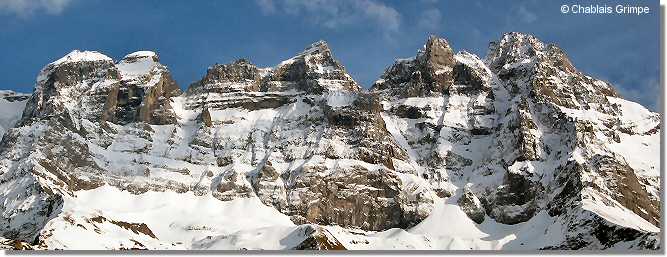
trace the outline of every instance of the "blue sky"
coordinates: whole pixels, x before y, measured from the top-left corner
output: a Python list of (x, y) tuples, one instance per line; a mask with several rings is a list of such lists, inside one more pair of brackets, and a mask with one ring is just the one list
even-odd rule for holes
[(637, 101), (654, 110), (658, 108), (660, 91), (659, 78), (659, 1), (584, 1), (588, 3), (614, 6), (619, 3), (649, 6), (651, 13), (647, 15), (565, 15), (560, 12), (560, 5), (578, 3), (574, 1), (469, 1), (418, 0), (410, 1), (351, 0), (253, 0), (249, 1), (71, 0), (0, 0), (0, 71), (0, 88), (28, 92), (33, 88), (36, 75), (43, 66), (75, 49), (100, 51), (117, 60), (126, 54), (138, 50), (153, 50), (159, 53), (162, 62), (170, 68), (174, 77), (183, 88), (202, 77), (207, 67), (215, 63), (228, 63), (237, 58), (247, 58), (259, 66), (272, 66), (302, 50), (307, 45), (321, 39), (327, 41), (337, 57), (357, 81), (368, 88), (396, 58), (413, 56), (431, 33), (446, 38), (456, 51), (465, 50), (485, 57), (489, 41), (498, 40), (504, 32), (517, 31), (534, 34), (544, 42), (557, 44), (564, 49), (578, 69), (595, 77), (610, 81), (626, 98)]

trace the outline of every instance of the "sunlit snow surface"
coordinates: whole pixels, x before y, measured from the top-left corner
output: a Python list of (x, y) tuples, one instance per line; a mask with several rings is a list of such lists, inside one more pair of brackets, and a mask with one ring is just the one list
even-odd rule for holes
[[(148, 192), (137, 195), (109, 186), (103, 186), (96, 189), (76, 192), (76, 197), (68, 198), (61, 214), (47, 225), (46, 231), (54, 229), (53, 236), (48, 238), (47, 244), (50, 248), (71, 249), (107, 249), (120, 244), (133, 245), (129, 239), (138, 240), (150, 248), (163, 249), (191, 249), (198, 241), (210, 236), (229, 235), (240, 231), (258, 229), (266, 227), (295, 227), (289, 218), (276, 210), (263, 204), (256, 198), (237, 199), (232, 201), (222, 202), (210, 195), (196, 196), (191, 192), (184, 193), (168, 192)], [(92, 222), (84, 222), (85, 218), (91, 218), (100, 216), (113, 220), (146, 224), (159, 240), (144, 235), (132, 234), (126, 230), (115, 228), (117, 232), (126, 235), (114, 237), (113, 233), (103, 233), (104, 239), (100, 240), (99, 236), (91, 226)], [(72, 226), (62, 219), (68, 216), (80, 217), (83, 228), (78, 226)], [(111, 230), (115, 227), (110, 225)]]
[[(621, 134), (621, 138), (620, 143), (613, 143), (609, 145), (612, 151), (624, 156), (629, 165), (641, 174), (656, 177), (660, 177), (660, 162), (655, 160), (660, 160), (660, 133), (655, 133), (651, 135), (635, 135)], [(654, 127), (656, 123), (654, 114), (639, 104), (618, 98), (608, 97), (609, 101), (620, 105), (623, 114), (623, 118), (630, 124), (633, 129), (639, 132), (644, 132), (648, 131)]]
[(146, 51), (140, 51), (128, 55), (123, 58), (123, 60), (118, 63), (117, 67), (120, 72), (122, 77), (126, 79), (134, 79), (138, 77), (143, 76), (147, 74), (153, 70), (158, 64), (153, 58), (157, 56), (154, 52)]
[[(93, 190), (76, 192), (76, 197), (67, 199), (62, 213), (43, 229), (52, 233), (46, 242), (51, 249), (105, 249), (122, 245), (130, 247), (137, 241), (152, 249), (198, 249), (221, 250), (256, 249), (273, 250), (290, 249), (305, 239), (299, 231), (300, 227), (291, 222), (289, 218), (273, 208), (264, 205), (256, 198), (245, 198), (222, 202), (209, 195), (197, 196), (191, 193), (151, 192), (135, 195), (110, 186), (104, 186)], [(483, 224), (475, 224), (456, 204), (440, 199), (432, 214), (420, 224), (408, 230), (398, 229), (376, 232), (348, 229), (337, 226), (323, 226), (348, 249), (365, 250), (434, 249), (457, 250), (525, 249), (547, 245), (552, 241), (557, 243), (558, 225), (545, 213), (540, 213), (528, 222), (515, 225), (504, 225), (487, 218)], [(159, 240), (143, 235), (134, 234), (111, 224), (93, 226), (89, 219), (98, 216), (113, 220), (146, 224)], [(63, 219), (74, 220), (76, 224), (72, 225)], [(101, 235), (94, 231), (105, 230)], [(546, 235), (545, 231), (554, 231)]]

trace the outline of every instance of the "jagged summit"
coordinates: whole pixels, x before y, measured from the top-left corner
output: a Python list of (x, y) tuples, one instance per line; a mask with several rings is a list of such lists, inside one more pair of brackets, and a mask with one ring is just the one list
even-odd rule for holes
[(519, 76), (531, 79), (530, 83), (525, 84), (527, 90), (539, 97), (553, 102), (562, 107), (573, 109), (585, 109), (594, 108), (603, 113), (614, 112), (606, 107), (610, 105), (606, 98), (599, 96), (620, 97), (612, 85), (606, 82), (597, 80), (578, 71), (561, 48), (554, 44), (545, 44), (535, 37), (531, 35), (515, 32), (505, 34), (499, 42), (492, 42), (487, 56), (484, 61), (500, 80), (506, 80), (506, 78)]
[(186, 94), (222, 93), (241, 92), (256, 92), (260, 90), (261, 76), (258, 68), (248, 60), (244, 59), (238, 59), (231, 63), (227, 64), (216, 64), (208, 68), (205, 75), (201, 80), (190, 85)]
[(118, 62), (116, 66), (120, 73), (121, 77), (127, 80), (135, 80), (149, 75), (154, 69), (158, 70), (161, 69), (166, 70), (165, 66), (159, 63), (159, 59), (158, 55), (154, 52), (150, 51), (139, 51), (129, 54), (124, 57)]
[(274, 68), (272, 79), (279, 81), (291, 81), (296, 83), (300, 89), (312, 92), (317, 92), (333, 90), (360, 91), (361, 87), (357, 84), (347, 72), (342, 64), (334, 58), (333, 54), (325, 41), (318, 41), (307, 48), (301, 53), (289, 59), (282, 62)]
[(133, 59), (150, 58), (154, 60), (152, 61), (159, 62), (159, 58), (158, 54), (152, 51), (143, 50), (141, 51), (137, 51), (127, 55), (121, 59), (123, 60), (130, 61)]
[(385, 72), (377, 82), (376, 80), (370, 91), (381, 92), (382, 94), (412, 96), (426, 96), (442, 94), (447, 90), (454, 80), (454, 69), (456, 62), (454, 53), (448, 42), (444, 39), (433, 35), (430, 35), (423, 48), (419, 50), (416, 57), (412, 59), (402, 60), (398, 60), (390, 67)]
[(538, 62), (547, 61), (552, 63), (556, 63), (561, 66), (569, 72), (575, 72), (574, 67), (563, 51), (556, 44), (545, 44), (536, 37), (532, 35), (518, 32), (510, 32), (504, 34), (501, 39), (490, 43), (488, 52), (485, 61), (493, 69), (500, 69), (499, 65), (531, 65)]
[(329, 47), (327, 42), (323, 40), (319, 40), (319, 41), (313, 43), (304, 49), (299, 55), (303, 55), (314, 54), (324, 52), (331, 51)]
[(428, 38), (426, 43), (422, 49), (420, 57), (431, 61), (434, 65), (439, 66), (446, 66), (452, 62), (453, 62), (453, 55), (454, 53), (447, 40), (443, 38), (438, 37), (434, 35), (430, 35)]
[(255, 92), (288, 91), (293, 90), (314, 93), (333, 90), (356, 91), (361, 91), (361, 87), (355, 82), (345, 69), (334, 57), (326, 42), (319, 41), (312, 44), (303, 51), (273, 67), (259, 68), (246, 59), (237, 60), (229, 64), (217, 64), (209, 68), (206, 75), (199, 81), (192, 84), (188, 89), (188, 93), (214, 92), (218, 93), (241, 92)]
[(526, 63), (531, 64), (535, 61), (530, 58), (538, 58), (538, 55), (542, 54), (546, 47), (547, 46), (533, 35), (517, 32), (504, 33), (500, 40), (496, 41), (490, 42), (488, 52), (485, 61), (493, 69), (498, 69), (500, 65), (509, 65), (513, 63)]
[(169, 107), (170, 97), (180, 94), (180, 89), (165, 66), (159, 63), (157, 54), (147, 51), (141, 51), (129, 54), (117, 63), (110, 58), (98, 52), (74, 50), (69, 54), (43, 68), (38, 78), (35, 92), (26, 107), (21, 124), (27, 124), (38, 119), (50, 118), (54, 115), (65, 114), (71, 119), (72, 126), (79, 127), (81, 118), (94, 119), (123, 123), (141, 121), (152, 123), (163, 123), (175, 118)]
[(328, 59), (325, 61), (333, 63), (337, 62), (333, 57), (331, 49), (329, 47), (327, 42), (323, 40), (318, 41), (313, 43), (308, 46), (302, 51), (290, 58), (285, 60), (280, 63), (274, 68), (278, 68), (284, 65), (289, 65), (297, 61), (303, 60), (306, 58), (311, 58), (314, 56), (323, 56)]
[(69, 63), (74, 62), (85, 62), (108, 61), (114, 61), (109, 57), (96, 51), (87, 51), (73, 50), (73, 51), (61, 58), (51, 63), (51, 65), (57, 65)]
[(531, 34), (519, 32), (508, 32), (503, 34), (499, 42), (500, 46), (505, 46), (509, 44), (516, 46), (529, 46), (538, 50), (544, 49), (545, 44), (535, 36)]

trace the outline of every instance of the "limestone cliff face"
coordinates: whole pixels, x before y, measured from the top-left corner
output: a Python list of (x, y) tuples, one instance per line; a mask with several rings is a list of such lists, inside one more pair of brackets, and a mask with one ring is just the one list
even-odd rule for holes
[[(203, 79), (190, 86), (183, 101), (193, 116), (201, 117), (207, 127), (197, 131), (195, 138), (203, 147), (212, 149), (217, 160), (233, 160), (220, 163), (226, 169), (215, 186), (218, 199), (228, 200), (237, 197), (255, 196), (248, 191), (254, 191), (263, 202), (291, 216), (295, 223), (335, 224), (373, 230), (381, 230), (393, 227), (409, 227), (426, 217), (434, 201), (426, 194), (421, 199), (401, 190), (403, 181), (395, 173), (394, 161), (405, 161), (407, 157), (386, 129), (380, 113), (380, 104), (374, 96), (360, 92), (360, 88), (333, 56), (325, 42), (317, 42), (299, 54), (271, 68), (259, 69), (245, 60), (211, 67)], [(254, 167), (249, 170), (243, 166)]]
[[(260, 238), (251, 249), (277, 245), (292, 249), (365, 249), (378, 245), (438, 249), (455, 241), (502, 247), (527, 244), (533, 249), (659, 249), (660, 206), (659, 197), (659, 115), (621, 98), (611, 85), (578, 72), (562, 50), (523, 33), (508, 33), (492, 44), (484, 60), (468, 52), (455, 52), (446, 40), (432, 35), (414, 58), (397, 60), (368, 91), (362, 89), (346, 71), (325, 42), (317, 42), (276, 66), (261, 68), (244, 59), (212, 66), (183, 93), (154, 52), (141, 51), (127, 55), (118, 62), (97, 52), (73, 52), (42, 69), (33, 94), (15, 101), (26, 101), (21, 120), (12, 124), (0, 143), (0, 245), (54, 249), (82, 246), (75, 238), (93, 238), (112, 249), (168, 249), (213, 247), (220, 243), (246, 247), (247, 238)], [(472, 231), (496, 224), (519, 236), (509, 242), (500, 235), (470, 238), (441, 233), (448, 228), (428, 228), (429, 233), (418, 234), (434, 221), (454, 219), (459, 212)], [(524, 224), (550, 240), (526, 238)], [(98, 202), (108, 196), (119, 206), (116, 210)]]
[[(433, 37), (414, 59), (397, 61), (372, 88), (383, 100), (386, 121), (399, 130), (396, 136), (405, 138), (408, 150), (413, 152), (412, 160), (423, 167), (423, 175), (441, 195), (462, 195), (459, 201), (472, 219), (482, 220), (474, 205), (473, 195), (478, 197), (487, 215), (499, 222), (509, 224), (526, 222), (545, 209), (553, 216), (579, 224), (587, 222), (571, 217), (581, 215), (579, 211), (595, 213), (602, 216), (611, 208), (659, 226), (659, 204), (656, 193), (657, 166), (643, 164), (639, 160), (633, 167), (625, 162), (636, 157), (622, 148), (632, 145), (638, 134), (651, 135), (659, 123), (659, 115), (642, 109), (640, 117), (632, 117), (632, 110), (639, 106), (622, 99), (608, 83), (590, 77), (578, 71), (557, 46), (544, 44), (532, 36), (519, 33), (508, 33), (498, 42), (492, 42), (485, 60), (465, 52), (454, 54), (454, 62), (430, 61), (450, 64), (439, 69), (442, 75), (451, 70), (452, 80), (424, 80), (423, 60), (434, 59), (427, 49), (433, 45)], [(557, 248), (578, 248), (605, 238), (583, 238), (577, 233)], [(648, 137), (644, 137), (642, 151), (651, 152)], [(637, 129), (633, 131), (623, 131), (626, 126)], [(463, 192), (457, 193), (465, 185), (469, 185)]]
[(40, 73), (35, 92), (29, 101), (23, 116), (23, 124), (28, 123), (36, 119), (43, 119), (68, 113), (68, 117), (76, 126), (81, 118), (96, 121), (109, 121), (113, 123), (124, 124), (136, 122), (145, 122), (151, 124), (167, 124), (177, 122), (170, 104), (170, 97), (180, 95), (180, 89), (172, 78), (165, 66), (161, 65), (155, 53), (143, 51), (131, 54), (127, 56), (116, 65), (111, 58), (96, 52), (86, 52), (74, 51), (61, 59), (46, 66)]
[(116, 94), (110, 98), (112, 103), (116, 102), (116, 106), (107, 106), (111, 109), (115, 109), (115, 123), (127, 123), (140, 121), (146, 123), (159, 125), (172, 124), (176, 122), (177, 118), (174, 113), (171, 104), (171, 98), (181, 94), (180, 88), (172, 78), (169, 72), (165, 66), (159, 63), (159, 59), (156, 53), (143, 51), (134, 53), (127, 56), (120, 61), (118, 65), (123, 81)]
[(66, 56), (48, 65), (41, 71), (37, 81), (35, 92), (29, 101), (23, 115), (22, 124), (28, 124), (33, 120), (46, 119), (57, 116), (66, 117), (74, 122), (81, 118), (100, 120), (105, 112), (103, 107), (112, 88), (120, 86), (120, 75), (112, 59), (96, 52), (80, 52), (75, 50)]
[(373, 86), (376, 91), (382, 91), (384, 94), (395, 95), (399, 94), (406, 97), (419, 96), (430, 96), (439, 95), (447, 91), (454, 81), (454, 71), (456, 62), (454, 58), (454, 53), (447, 41), (444, 39), (431, 36), (415, 58), (409, 59), (399, 60), (389, 68)]

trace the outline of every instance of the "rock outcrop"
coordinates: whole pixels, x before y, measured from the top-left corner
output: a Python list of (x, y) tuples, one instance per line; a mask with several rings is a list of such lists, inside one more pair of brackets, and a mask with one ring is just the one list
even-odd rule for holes
[[(317, 42), (296, 56), (281, 63), (277, 67), (259, 69), (246, 60), (211, 67), (204, 78), (190, 86), (184, 99), (191, 116), (209, 117), (205, 123), (212, 128), (201, 129), (194, 135), (198, 142), (212, 142), (216, 145), (202, 145), (216, 157), (235, 161), (230, 168), (235, 171), (235, 182), (245, 174), (247, 186), (223, 186), (227, 189), (244, 192), (250, 187), (265, 204), (272, 206), (291, 216), (295, 223), (335, 224), (372, 230), (381, 230), (397, 226), (407, 228), (425, 218), (434, 201), (428, 193), (420, 193), (422, 198), (417, 198), (401, 190), (402, 180), (395, 174), (394, 161), (406, 161), (406, 154), (396, 143), (385, 127), (379, 103), (372, 95), (361, 93), (358, 85), (333, 57), (325, 42)], [(215, 131), (232, 131), (232, 128), (248, 128), (221, 135)]]
[[(457, 204), (474, 220), (480, 223), (485, 216), (473, 210), (476, 195), (487, 215), (500, 223), (515, 224), (529, 221), (543, 211), (548, 211), (551, 216), (584, 222), (579, 210), (584, 210), (596, 220), (615, 219), (608, 216), (611, 210), (627, 215), (626, 220), (636, 220), (645, 225), (631, 238), (654, 237), (660, 224), (653, 214), (660, 204), (652, 199), (657, 199), (658, 166), (637, 160), (633, 168), (624, 161), (637, 158), (629, 150), (637, 147), (633, 140), (642, 140), (641, 150), (650, 155), (654, 163), (659, 162), (655, 146), (649, 146), (648, 137), (639, 139), (638, 134), (645, 134), (659, 124), (659, 116), (633, 103), (621, 99), (617, 92), (606, 82), (594, 79), (576, 70), (565, 54), (556, 45), (547, 45), (532, 36), (519, 33), (508, 33), (498, 42), (491, 43), (488, 55), (484, 61), (469, 53), (461, 52), (454, 55), (454, 63), (449, 62), (454, 80), (435, 81), (424, 79), (423, 61), (435, 58), (427, 52), (433, 41), (433, 37), (414, 59), (397, 61), (371, 89), (383, 98), (385, 122), (399, 130), (394, 135), (405, 140), (413, 162), (423, 167), (423, 176), (443, 195), (450, 195), (453, 188), (460, 188), (468, 184)], [(597, 240), (579, 238), (578, 246), (572, 248), (591, 247)], [(625, 126), (634, 127), (635, 131), (623, 131), (617, 129)], [(630, 110), (638, 110), (642, 117), (633, 117)], [(447, 89), (421, 91), (411, 88)], [(649, 121), (640, 125), (639, 119)], [(634, 196), (624, 193), (634, 191)]]
[(480, 201), (477, 197), (470, 189), (470, 187), (465, 187), (463, 193), (457, 202), (461, 208), (464, 213), (474, 221), (479, 224), (483, 222), (485, 218), (485, 211)]

